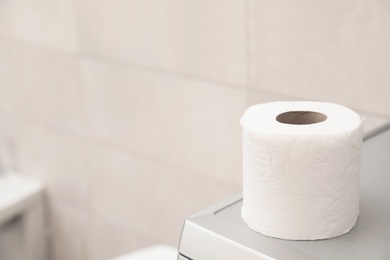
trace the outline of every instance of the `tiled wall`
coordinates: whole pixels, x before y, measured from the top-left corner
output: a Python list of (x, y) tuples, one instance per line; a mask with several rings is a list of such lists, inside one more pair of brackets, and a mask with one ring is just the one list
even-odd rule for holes
[(46, 183), (52, 260), (101, 260), (155, 243), (177, 244), (183, 220), (192, 213), (241, 190), (241, 132), (238, 120), (248, 105), (267, 101), (304, 99), (330, 101), (346, 105), (367, 116), (366, 131), (390, 119), (390, 5), (385, 1), (354, 1), (222, 0), (200, 1), (158, 0), (111, 1), (105, 0), (2, 0), (0, 5), (0, 161), (3, 168), (14, 169), (42, 180)]

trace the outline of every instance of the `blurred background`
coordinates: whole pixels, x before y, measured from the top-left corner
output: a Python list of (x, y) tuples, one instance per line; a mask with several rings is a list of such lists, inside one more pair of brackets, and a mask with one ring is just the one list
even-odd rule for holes
[(365, 117), (365, 132), (390, 120), (390, 2), (385, 0), (333, 0), (329, 1), (309, 0), (214, 0), (202, 1), (152, 0), (0, 0), (0, 163), (3, 171), (14, 170), (41, 180), (46, 186), (46, 201), (51, 260), (95, 260), (104, 259), (157, 243), (164, 243), (177, 246), (184, 219), (193, 213), (241, 190), (241, 131), (239, 120), (246, 108), (253, 104), (277, 100), (314, 100), (335, 102), (350, 107)]

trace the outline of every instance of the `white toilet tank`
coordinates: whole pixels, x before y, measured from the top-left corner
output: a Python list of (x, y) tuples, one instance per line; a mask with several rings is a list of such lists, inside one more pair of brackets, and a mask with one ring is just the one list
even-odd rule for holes
[(0, 175), (0, 260), (47, 260), (46, 248), (45, 229), (43, 214), (43, 200), (42, 202), (43, 188), (41, 183), (28, 177), (9, 173), (4, 175)]

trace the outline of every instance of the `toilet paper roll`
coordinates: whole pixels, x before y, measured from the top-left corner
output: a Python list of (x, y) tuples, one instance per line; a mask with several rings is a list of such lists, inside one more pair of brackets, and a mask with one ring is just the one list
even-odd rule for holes
[(244, 221), (251, 229), (268, 236), (292, 240), (313, 240), (337, 237), (350, 231), (356, 223), (359, 213), (359, 178), (362, 136), (362, 120), (360, 116), (346, 107), (332, 103), (297, 101), (293, 102), (274, 102), (256, 105), (248, 108), (242, 117), (240, 122), (243, 128), (243, 198), (242, 217)]

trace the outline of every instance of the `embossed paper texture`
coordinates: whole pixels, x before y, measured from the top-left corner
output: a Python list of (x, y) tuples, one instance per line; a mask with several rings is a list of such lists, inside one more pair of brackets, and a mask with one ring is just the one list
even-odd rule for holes
[[(340, 131), (338, 126), (333, 124), (328, 126), (334, 129), (335, 134), (316, 134), (313, 126), (297, 125), (301, 130), (291, 134), (274, 134), (270, 131), (260, 132), (255, 129), (246, 130), (244, 124), (243, 139), (243, 199), (242, 217), (251, 229), (268, 236), (296, 240), (311, 240), (331, 238), (344, 234), (350, 231), (356, 223), (359, 213), (359, 177), (362, 137), (362, 131), (361, 122), (355, 122), (349, 131)], [(285, 124), (276, 124), (276, 127), (285, 128)], [(360, 117), (356, 116), (356, 121), (361, 121)], [(322, 124), (326, 127), (326, 119)], [(337, 112), (331, 115), (337, 117)], [(307, 131), (307, 126), (312, 128)], [(255, 120), (261, 120), (261, 116)]]

